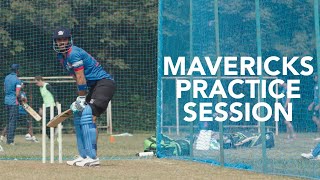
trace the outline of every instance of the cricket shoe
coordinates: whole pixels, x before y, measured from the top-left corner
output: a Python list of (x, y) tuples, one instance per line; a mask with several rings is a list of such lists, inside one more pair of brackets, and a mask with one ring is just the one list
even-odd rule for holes
[(32, 138), (31, 142), (32, 141), (36, 143), (40, 143), (39, 142), (35, 136), (32, 136), (31, 140)]
[(71, 166), (75, 166), (77, 162), (80, 162), (86, 159), (82, 158), (84, 157), (78, 156), (77, 155), (76, 159), (69, 161), (67, 161), (67, 164)]
[(319, 156), (315, 157), (313, 156), (311, 152), (309, 153), (303, 153), (302, 152), (301, 157), (311, 160), (320, 160), (320, 157)]
[(75, 166), (84, 167), (88, 166), (86, 167), (92, 167), (99, 166), (100, 164), (99, 158), (94, 159), (87, 157), (87, 158), (79, 162), (77, 162), (76, 161)]
[(25, 140), (27, 141), (31, 141), (32, 139), (32, 137), (29, 133), (25, 135)]
[(313, 140), (317, 141), (320, 141), (320, 137), (316, 138)]

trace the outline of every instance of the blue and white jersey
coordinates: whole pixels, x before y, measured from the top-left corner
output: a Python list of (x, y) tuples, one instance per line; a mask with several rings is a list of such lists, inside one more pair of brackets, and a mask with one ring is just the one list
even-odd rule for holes
[(84, 70), (84, 74), (87, 82), (87, 85), (90, 86), (94, 84), (97, 80), (106, 79), (108, 79), (113, 80), (113, 79), (110, 74), (108, 74), (98, 62), (88, 53), (82, 49), (76, 46), (72, 46), (68, 51), (66, 59), (65, 60), (63, 56), (60, 52), (57, 56), (57, 57), (60, 62), (70, 74), (74, 76), (76, 72), (80, 70)]
[(13, 72), (11, 73), (5, 77), (4, 83), (5, 97), (5, 102), (3, 102), (7, 105), (18, 105), (18, 103), (16, 95), (16, 91), (21, 88), (21, 82), (18, 78), (16, 73)]

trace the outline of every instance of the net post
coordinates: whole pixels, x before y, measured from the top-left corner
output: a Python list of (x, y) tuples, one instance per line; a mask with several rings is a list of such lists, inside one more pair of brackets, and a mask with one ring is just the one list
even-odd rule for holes
[[(177, 98), (177, 94), (175, 99), (176, 109), (176, 135), (179, 135), (180, 133), (179, 118), (180, 120), (179, 113), (179, 99)], [(175, 85), (177, 88), (177, 79), (175, 79)]]
[[(279, 126), (278, 121), (275, 121), (275, 135), (278, 136), (279, 132), (278, 130)], [(280, 93), (278, 91), (279, 86), (280, 85), (276, 84), (276, 94)], [(276, 102), (277, 104), (279, 100), (277, 99), (279, 98), (276, 98)]]

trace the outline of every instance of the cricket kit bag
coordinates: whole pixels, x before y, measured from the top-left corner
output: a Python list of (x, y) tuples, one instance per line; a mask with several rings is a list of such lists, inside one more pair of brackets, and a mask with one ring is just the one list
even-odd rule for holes
[[(255, 134), (239, 132), (236, 132), (236, 133), (224, 135), (224, 147), (225, 149), (243, 147), (254, 147), (262, 144), (262, 135), (260, 134)], [(274, 133), (272, 132), (266, 132), (265, 137), (266, 135), (266, 148), (272, 148), (275, 146), (275, 142)]]
[[(160, 153), (165, 156), (186, 156), (190, 155), (190, 143), (189, 141), (184, 139), (174, 140), (167, 136), (162, 134), (161, 137), (162, 137), (160, 145)], [(154, 152), (156, 155), (156, 150), (157, 146), (156, 141), (156, 136), (152, 136), (144, 140), (144, 152)]]

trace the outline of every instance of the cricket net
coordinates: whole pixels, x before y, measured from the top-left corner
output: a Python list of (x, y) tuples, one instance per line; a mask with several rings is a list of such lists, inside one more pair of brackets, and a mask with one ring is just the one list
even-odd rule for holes
[[(117, 89), (112, 101), (112, 112), (102, 114), (96, 122), (99, 130), (98, 153), (100, 158), (113, 157), (117, 158), (134, 156), (138, 152), (143, 151), (143, 140), (154, 133), (156, 125), (155, 115), (156, 87), (157, 31), (157, 1), (130, 1), (126, 2), (109, 0), (105, 1), (76, 1), (46, 0), (42, 1), (32, 0), (30, 1), (0, 1), (0, 13), (1, 17), (0, 24), (0, 56), (2, 60), (0, 68), (2, 80), (9, 73), (11, 64), (20, 64), (19, 75), (26, 85), (25, 89), (30, 106), (37, 112), (42, 105), (42, 99), (38, 87), (34, 84), (33, 77), (38, 76), (45, 77), (47, 82), (52, 85), (62, 106), (62, 111), (67, 109), (77, 96), (76, 86), (74, 82), (63, 69), (61, 65), (56, 59), (56, 54), (52, 46), (52, 31), (58, 27), (63, 26), (71, 29), (74, 45), (82, 48), (93, 56), (113, 77), (117, 85)], [(0, 145), (5, 149), (0, 154), (0, 159), (41, 159), (41, 124), (33, 120), (28, 116), (23, 120), (19, 120), (16, 131), (15, 140), (15, 146), (6, 145), (6, 137)], [(63, 124), (62, 135), (64, 160), (73, 157), (77, 152), (72, 119), (68, 119)], [(25, 135), (27, 134), (26, 119), (32, 120), (34, 135), (40, 143), (35, 143), (26, 140)], [(6, 112), (3, 102), (0, 106), (1, 113), (0, 118), (0, 131), (4, 129), (7, 119)], [(4, 102), (4, 92), (0, 91), (0, 101)], [(112, 116), (112, 123), (108, 124), (107, 118)], [(115, 135), (121, 135), (110, 138), (111, 133)], [(0, 83), (0, 89), (3, 89), (3, 83)]]
[[(319, 121), (319, 111), (308, 110), (309, 104), (320, 95), (315, 85), (319, 85), (319, 81), (315, 81), (312, 74), (304, 75), (298, 74), (305, 69), (300, 63), (301, 59), (297, 60), (292, 66), (298, 73), (291, 72), (283, 73), (286, 67), (285, 58), (302, 57), (310, 56), (314, 58), (309, 64), (319, 77), (320, 38), (319, 23), (319, 0), (307, 1), (267, 1), (257, 0), (253, 1), (233, 0), (221, 1), (217, 0), (185, 1), (159, 0), (158, 64), (157, 143), (158, 147), (157, 152), (159, 156), (168, 158), (185, 159), (209, 163), (221, 166), (254, 170), (260, 172), (320, 178), (319, 163), (301, 158), (303, 153), (308, 153), (319, 144), (319, 122), (314, 121), (316, 116)], [(300, 98), (292, 98), (292, 113), (290, 126), (281, 116), (269, 116), (267, 121), (263, 123), (258, 123), (259, 116), (254, 117), (251, 110), (247, 111), (244, 105), (239, 108), (241, 114), (248, 115), (248, 120), (243, 115), (238, 122), (232, 122), (230, 118), (237, 117), (236, 113), (231, 114), (227, 112), (235, 102), (248, 103), (251, 107), (260, 102), (272, 108), (268, 110), (264, 107), (259, 110), (261, 116), (265, 117), (266, 113), (274, 110), (275, 98), (261, 98), (262, 94), (270, 90), (254, 91), (261, 95), (250, 98), (247, 94), (254, 92), (242, 84), (233, 88), (234, 92), (246, 94), (243, 98), (237, 99), (231, 96), (228, 87), (235, 80), (258, 78), (259, 83), (267, 80), (266, 76), (267, 68), (281, 72), (273, 77), (279, 79), (298, 80)], [(240, 59), (244, 57), (252, 57), (253, 73), (243, 71), (244, 63)], [(273, 56), (280, 57), (279, 61), (257, 68), (261, 56), (263, 65), (267, 58)], [(225, 109), (218, 114), (216, 108), (221, 103), (226, 103)], [(217, 122), (220, 116), (225, 117), (229, 115), (224, 122)], [(226, 90), (227, 96), (222, 97), (221, 89)], [(284, 87), (273, 87), (281, 93)], [(277, 126), (275, 122), (276, 118), (281, 118)], [(221, 82), (221, 86), (215, 86), (217, 81)], [(212, 92), (217, 94), (209, 97)], [(278, 99), (280, 103), (284, 99)], [(174, 143), (177, 148), (172, 147)]]

